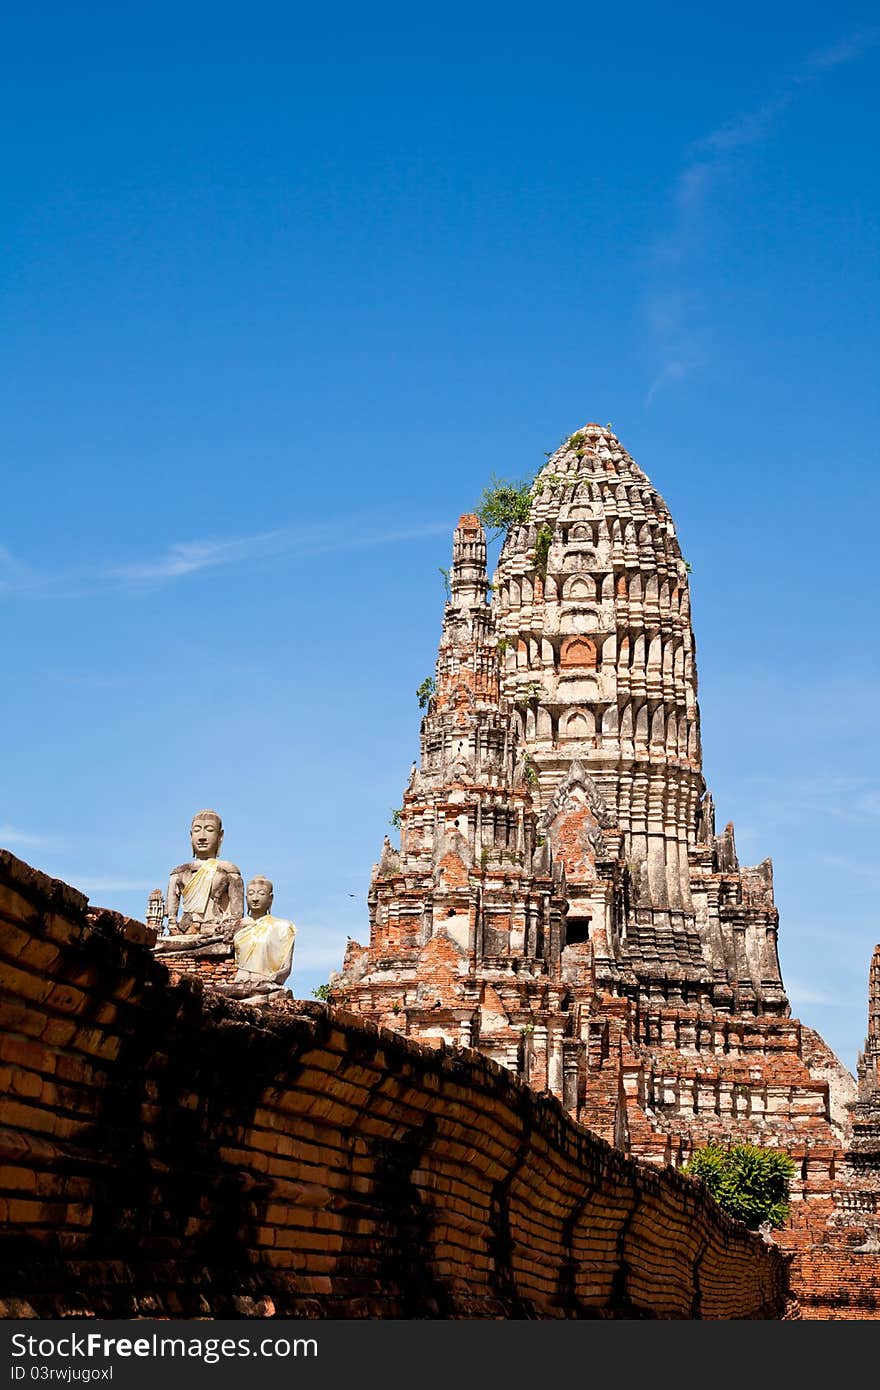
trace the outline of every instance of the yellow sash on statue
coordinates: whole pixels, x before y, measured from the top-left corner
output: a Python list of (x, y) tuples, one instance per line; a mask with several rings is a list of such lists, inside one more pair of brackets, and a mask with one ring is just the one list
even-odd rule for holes
[(182, 903), (184, 911), (198, 917), (204, 917), (211, 897), (211, 890), (219, 860), (212, 858), (203, 861), (183, 890)]
[(234, 938), (235, 957), (239, 968), (260, 976), (271, 978), (283, 970), (292, 956), (292, 948), (296, 933), (293, 922), (267, 914), (244, 925)]

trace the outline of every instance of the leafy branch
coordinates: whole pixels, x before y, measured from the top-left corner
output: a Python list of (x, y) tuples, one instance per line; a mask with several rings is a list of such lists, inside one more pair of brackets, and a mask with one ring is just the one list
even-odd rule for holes
[(435, 680), (431, 677), (427, 677), (418, 687), (416, 691), (419, 707), (423, 709), (428, 707), (431, 698), (435, 692)]
[(488, 485), (484, 489), (476, 509), (477, 515), (484, 526), (491, 529), (496, 536), (502, 533), (507, 533), (514, 527), (526, 523), (529, 518), (531, 502), (531, 481), (516, 482), (502, 479), (493, 474)]

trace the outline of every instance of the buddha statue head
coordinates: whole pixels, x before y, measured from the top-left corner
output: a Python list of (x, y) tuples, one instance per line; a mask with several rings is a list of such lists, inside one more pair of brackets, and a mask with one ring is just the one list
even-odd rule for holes
[(255, 920), (267, 915), (271, 910), (274, 894), (273, 884), (269, 879), (263, 876), (256, 876), (247, 883), (246, 898), (248, 914)]
[(213, 810), (207, 809), (199, 812), (193, 817), (190, 834), (194, 858), (202, 860), (216, 858), (218, 855), (223, 836), (223, 829), (220, 815)]

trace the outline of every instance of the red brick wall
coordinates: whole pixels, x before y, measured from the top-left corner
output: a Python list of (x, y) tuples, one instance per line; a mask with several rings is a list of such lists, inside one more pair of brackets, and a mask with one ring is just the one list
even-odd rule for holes
[(90, 913), (84, 897), (0, 851), (0, 941), (3, 1113), (0, 1135), (0, 1311), (4, 1316), (261, 1315), (361, 1317), (582, 1317), (765, 1318), (784, 1314), (788, 1266), (781, 1252), (727, 1219), (697, 1185), (671, 1171), (641, 1167), (572, 1123), (555, 1101), (535, 1096), (481, 1055), (432, 1051), (318, 1004), (298, 1003), (261, 1011), (223, 1001), (196, 980), (171, 978), (148, 949), (146, 928), (110, 913)]

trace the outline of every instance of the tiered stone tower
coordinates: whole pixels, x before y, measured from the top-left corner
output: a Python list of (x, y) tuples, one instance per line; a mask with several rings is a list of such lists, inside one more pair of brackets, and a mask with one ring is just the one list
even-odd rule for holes
[(713, 803), (703, 780), (688, 574), (665, 503), (610, 430), (589, 424), (558, 449), (532, 485), (528, 521), (508, 532), (487, 604), (484, 535), (473, 515), (459, 521), (433, 694), (423, 723), (421, 760), (404, 795), (399, 852), (387, 840), (370, 887), (370, 944), (350, 946), (333, 1000), (425, 1042), (475, 1046), (559, 1099), (583, 1123), (638, 1157), (677, 1164), (704, 1142), (740, 1140), (783, 1147), (796, 1161), (792, 1224), (780, 1237), (793, 1250), (804, 1296), (817, 1317), (844, 1306), (868, 1317), (880, 1302), (880, 950), (872, 964), (869, 1030), (857, 1091), (853, 1079), (817, 1034), (792, 1017), (780, 974), (771, 863), (740, 867), (731, 824), (716, 834)]
[[(849, 1157), (853, 1166), (858, 1172), (871, 1175), (880, 1182), (880, 944), (874, 949), (869, 976), (868, 1030), (864, 1050), (858, 1058), (858, 1097), (852, 1108), (852, 1134)], [(872, 1208), (880, 1219), (880, 1204), (875, 1200)]]
[(771, 865), (740, 868), (731, 824), (718, 836), (702, 773), (696, 674), (687, 574), (666, 504), (610, 431), (591, 424), (570, 438), (539, 473), (531, 490), (530, 520), (507, 534), (487, 606), (485, 539), (476, 517), (463, 517), (458, 526), (433, 695), (422, 725), (422, 757), (404, 796), (399, 852), (387, 842), (370, 888), (370, 945), (350, 947), (334, 998), (421, 1039), (476, 1046), (560, 1097), (575, 1116), (638, 1154), (668, 1162), (709, 1137), (774, 1137), (826, 1173), (853, 1081), (816, 1036), (792, 1020), (778, 965)]
[(370, 888), (370, 946), (350, 945), (333, 1000), (426, 1042), (475, 1046), (559, 1099), (578, 1120), (637, 1157), (677, 1165), (702, 1143), (744, 1141), (781, 1147), (795, 1160), (791, 1222), (777, 1237), (794, 1255), (793, 1279), (807, 1317), (880, 1317), (880, 947), (871, 963), (869, 1028), (858, 1085), (818, 1035), (791, 1016), (779, 969), (771, 863), (740, 867), (731, 823), (719, 835), (702, 772), (694, 640), (690, 620), (688, 573), (666, 505), (609, 429), (589, 424), (558, 449), (532, 485), (528, 521), (508, 532), (487, 606), (484, 535), (475, 517), (462, 517), (457, 533), (434, 692), (422, 725), (422, 759), (404, 796), (400, 851), (386, 844)]
[(522, 734), (538, 772), (543, 804), (553, 797), (574, 759), (587, 771), (621, 831), (628, 878), (627, 949), (607, 952), (608, 924), (583, 904), (590, 887), (568, 856), (569, 932), (575, 923), (597, 941), (597, 970), (611, 988), (622, 972), (634, 972), (645, 997), (784, 1015), (789, 1011), (780, 976), (770, 862), (740, 871), (731, 827), (715, 836), (714, 809), (702, 775), (697, 680), (686, 567), (666, 504), (613, 434), (592, 424), (571, 437), (543, 468), (533, 487), (530, 521), (508, 534), (495, 579), (494, 608), (502, 655), (502, 691), (516, 706)]
[(563, 944), (564, 884), (561, 863), (553, 869), (545, 837), (539, 834), (532, 790), (536, 777), (521, 745), (511, 707), (499, 697), (497, 649), (487, 595), (485, 535), (476, 516), (465, 515), (455, 530), (452, 566), (433, 691), (421, 731), (421, 767), (413, 767), (400, 815), (400, 851), (393, 849), (387, 838), (369, 890), (370, 948), (351, 944), (345, 960), (346, 1006), (426, 1040), (477, 1046), (507, 1067), (523, 1072), (536, 1087), (562, 1092), (561, 1004), (565, 989), (558, 967)]

